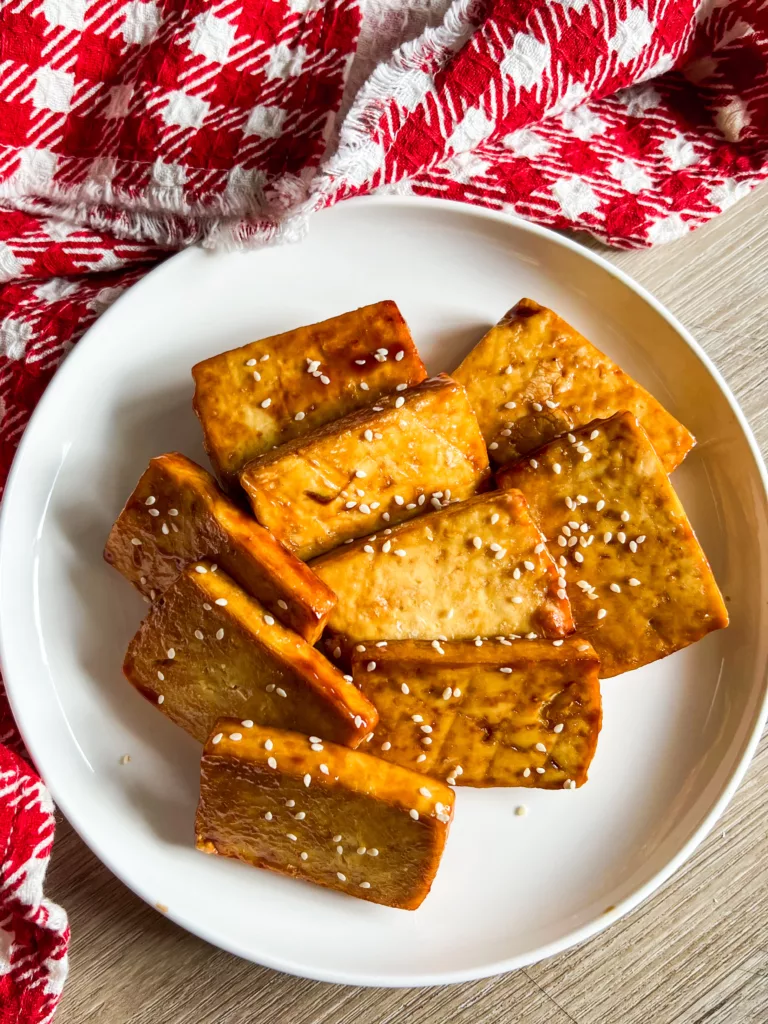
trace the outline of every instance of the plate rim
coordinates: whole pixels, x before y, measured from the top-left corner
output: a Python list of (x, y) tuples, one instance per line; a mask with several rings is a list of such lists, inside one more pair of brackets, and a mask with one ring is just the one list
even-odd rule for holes
[[(502, 974), (534, 964), (582, 943), (625, 916), (664, 884), (692, 855), (730, 803), (749, 766), (768, 719), (768, 660), (763, 667), (762, 702), (758, 702), (750, 732), (744, 741), (736, 765), (705, 817), (672, 858), (654, 875), (613, 907), (556, 940), (528, 952), (470, 968), (407, 976), (400, 974), (362, 975), (339, 968), (331, 970), (308, 967), (279, 956), (260, 953), (258, 959), (239, 943), (202, 926), (182, 911), (169, 909), (164, 915), (194, 935), (241, 958), (295, 976), (332, 983), (366, 987), (411, 988), (467, 982)], [(6, 549), (11, 506), (15, 503), (28, 450), (32, 448), (37, 422), (43, 419), (56, 387), (76, 372), (88, 353), (94, 328), (117, 314), (127, 295), (136, 292), (170, 263), (187, 259), (198, 244), (182, 250), (157, 265), (125, 292), (89, 327), (55, 373), (33, 411), (14, 456), (0, 511), (0, 657), (9, 705), (33, 765), (72, 828), (110, 872), (151, 907), (156, 908), (154, 895), (124, 875), (89, 836), (87, 826), (71, 813), (71, 802), (53, 778), (48, 778), (40, 765), (47, 759), (34, 740), (34, 727), (29, 730), (6, 668), (10, 646), (5, 583)], [(655, 296), (623, 270), (567, 236), (504, 211), (494, 210), (459, 201), (429, 197), (380, 195), (346, 199), (342, 208), (379, 206), (444, 210), (449, 217), (457, 213), (496, 223), (538, 237), (590, 261), (637, 295), (668, 323), (699, 360), (724, 396), (748, 445), (762, 488), (763, 504), (768, 521), (768, 471), (748, 420), (720, 371), (690, 332)], [(319, 212), (322, 217), (333, 216), (336, 206)]]

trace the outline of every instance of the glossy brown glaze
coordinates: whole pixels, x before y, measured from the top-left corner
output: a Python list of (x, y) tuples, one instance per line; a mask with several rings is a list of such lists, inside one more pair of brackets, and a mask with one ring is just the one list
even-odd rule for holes
[(376, 707), (380, 717), (371, 746), (365, 748), (380, 757), (461, 786), (520, 786), (552, 789), (575, 788), (583, 784), (596, 747), (601, 721), (601, 702), (598, 678), (599, 660), (591, 645), (578, 636), (561, 640), (499, 640), (442, 642), (394, 641), (381, 648), (371, 644), (353, 654), (353, 673), (356, 683)]
[(354, 410), (368, 405), (400, 383), (416, 384), (427, 376), (404, 319), (393, 301), (384, 301), (314, 324), (276, 335), (217, 355), (197, 364), (192, 370), (195, 383), (194, 408), (203, 427), (205, 446), (217, 473), (228, 488), (236, 486), (238, 473), (248, 461), (267, 451)]
[(178, 452), (153, 458), (111, 530), (103, 556), (151, 601), (166, 590), (190, 562), (205, 558), (213, 559), (249, 594), (257, 599), (277, 618), (312, 644), (319, 638), (336, 597), (309, 568), (221, 492), (211, 474)]
[(489, 476), (488, 459), (484, 441), (463, 387), (444, 375), (380, 399), (375, 406), (352, 413), (247, 464), (239, 478), (259, 522), (302, 560), (316, 557), (352, 538), (357, 538), (443, 506), (451, 497), (463, 499), (475, 494)]
[(726, 608), (710, 567), (661, 462), (647, 436), (632, 414), (624, 413), (588, 425), (545, 446), (524, 459), (504, 467), (497, 475), (500, 486), (521, 489), (566, 576), (577, 632), (592, 643), (601, 660), (601, 676), (613, 676), (664, 657), (729, 624)]
[(375, 540), (356, 541), (316, 560), (311, 566), (340, 598), (327, 623), (332, 633), (352, 643), (386, 639), (471, 639), (478, 635), (534, 634), (556, 638), (573, 631), (568, 597), (559, 595), (557, 570), (530, 515), (522, 493), (496, 492), (468, 499), (376, 535)]
[(234, 718), (219, 721), (206, 744), (201, 765), (201, 792), (196, 821), (196, 844), (202, 851), (231, 857), (380, 904), (403, 909), (416, 909), (427, 895), (437, 870), (453, 814), (453, 791), (438, 781), (363, 753), (292, 732), (247, 725)]
[(483, 337), (452, 375), (465, 386), (493, 458), (497, 466), (528, 453), (560, 434), (579, 428), (596, 418), (604, 418), (624, 409), (633, 412), (643, 425), (667, 472), (674, 470), (695, 443), (693, 436), (648, 392), (553, 311), (530, 299), (522, 299)]
[(125, 675), (134, 686), (174, 722), (203, 742), (218, 718), (227, 715), (306, 732), (318, 732), (338, 742), (355, 747), (374, 726), (377, 716), (372, 706), (320, 652), (278, 622), (258, 601), (244, 593), (222, 570), (213, 571), (212, 563), (197, 563), (187, 568), (170, 588), (156, 600), (128, 648), (123, 667)]

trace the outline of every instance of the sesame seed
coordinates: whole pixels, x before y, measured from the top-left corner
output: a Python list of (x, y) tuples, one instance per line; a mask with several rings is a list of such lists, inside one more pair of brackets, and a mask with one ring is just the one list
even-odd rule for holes
[(588, 502), (588, 498), (586, 496), (582, 495), (577, 495), (577, 501), (581, 504), (585, 504)]
[(598, 512), (602, 510), (605, 506), (605, 501), (601, 499), (596, 504), (596, 509)]
[(617, 534), (617, 538), (622, 545), (626, 542), (626, 534), (623, 532), (618, 532)]
[(514, 402), (506, 402), (508, 403), (504, 403), (504, 408), (509, 410), (510, 409), (515, 409), (516, 407), (516, 403)]
[(228, 602), (226, 598), (219, 598), (215, 600), (215, 604), (219, 606), (223, 607), (227, 606)]
[(340, 872), (337, 872), (337, 878), (342, 882), (346, 882), (347, 880), (346, 875)]
[(154, 517), (158, 517), (160, 514), (159, 510), (154, 508), (151, 508), (148, 510), (150, 515)]
[(389, 741), (385, 741), (382, 745), (381, 747), (382, 751), (387, 751), (391, 749), (391, 742)]
[(216, 632), (216, 639), (221, 640), (224, 638), (224, 630), (225, 629), (221, 628)]
[(405, 353), (404, 350), (399, 350), (395, 355), (395, 361), (401, 361), (404, 357)]
[(270, 357), (268, 353), (263, 355), (260, 358), (260, 362), (264, 362), (269, 360)]
[(512, 598), (512, 603), (518, 605), (523, 603), (523, 598), (520, 596), (516, 596)]
[(424, 787), (420, 787), (419, 793), (426, 798), (432, 798), (432, 793), (428, 788)]
[(325, 375), (321, 375), (320, 380), (323, 385), (329, 385), (330, 383), (330, 378)]
[(287, 698), (287, 694), (284, 689), (280, 687), (276, 687), (276, 691), (277, 695), (283, 698)]
[(545, 405), (550, 409), (555, 409), (559, 407), (559, 403), (549, 399), (545, 401)]
[(300, 411), (295, 414), (294, 419), (296, 421), (300, 421), (304, 419), (306, 414), (302, 411)]
[(140, 539), (136, 538), (132, 538), (131, 540), (131, 544), (135, 546), (140, 546), (142, 543)]
[(546, 747), (543, 743), (539, 742), (538, 741), (535, 745), (535, 749), (540, 752), (546, 752)]
[(337, 845), (336, 848), (336, 853), (339, 855), (343, 855), (344, 850), (342, 845)]
[(523, 772), (523, 777), (530, 777), (531, 773), (531, 772), (530, 768), (526, 768)]
[(639, 586), (641, 585), (641, 581), (633, 577), (628, 580), (629, 585), (633, 587)]
[(576, 546), (579, 540), (580, 539), (576, 536), (572, 536), (568, 541), (568, 547), (572, 547)]
[(572, 510), (575, 506), (573, 500), (568, 496), (566, 496), (565, 501), (566, 506), (570, 509)]
[(261, 407), (265, 409), (269, 407), (271, 404), (271, 398), (265, 398), (261, 403)]
[(408, 685), (406, 683), (402, 683), (401, 686), (401, 692), (406, 695), (410, 692)]
[(573, 556), (575, 561), (578, 563), (583, 563), (584, 559), (583, 555), (580, 552), (576, 551)]
[(275, 620), (271, 615), (267, 614), (264, 615), (264, 623), (270, 626), (275, 624)]
[(627, 510), (622, 511), (622, 512), (620, 517), (622, 522), (628, 522), (630, 519), (630, 514)]
[(534, 551), (535, 554), (539, 554), (543, 553), (546, 549), (546, 545), (544, 543), (540, 543), (535, 546)]
[[(236, 742), (242, 740), (242, 733), (238, 732), (234, 732), (228, 736), (231, 740)], [(276, 767), (276, 761), (273, 766), (270, 762), (275, 759), (269, 759), (267, 764), (270, 764), (270, 767)]]
[(271, 751), (273, 748), (273, 742), (271, 739), (267, 739), (264, 744), (264, 746), (267, 751)]
[(324, 774), (327, 775), (329, 774), (329, 770), (327, 765), (325, 764), (320, 764), (319, 767), (320, 771)]
[(611, 583), (609, 588), (612, 592), (617, 593), (621, 593), (621, 586), (615, 583)]
[(563, 723), (557, 723), (553, 728), (553, 732), (557, 734), (561, 733), (563, 731), (564, 725)]
[(513, 577), (515, 580), (519, 580), (521, 578), (521, 574), (520, 569), (516, 567), (513, 571)]
[(546, 770), (542, 767), (536, 767), (535, 770), (537, 774), (544, 774)]
[(451, 687), (446, 687), (442, 694), (442, 699), (447, 700), (451, 698), (453, 692)]
[(267, 684), (265, 688), (266, 692), (270, 693), (274, 691), (275, 689), (276, 684), (272, 683), (268, 684)]
[(567, 546), (567, 540), (565, 536), (564, 535), (560, 535), (557, 539), (558, 546), (565, 547)]
[(598, 620), (602, 620), (607, 614), (606, 610), (601, 608), (602, 609), (598, 609), (597, 614), (597, 618)]
[(369, 429), (368, 429), (364, 431), (364, 439), (369, 442), (373, 440), (373, 432)]
[(557, 592), (557, 595), (560, 600), (564, 600), (567, 596), (567, 592), (563, 589), (559, 589)]
[(399, 557), (405, 557), (407, 554), (406, 550), (402, 549), (396, 549), (394, 552), (395, 555)]
[(422, 736), (421, 739), (422, 744), (428, 746), (432, 743), (432, 741), (431, 737), (427, 736)]
[(591, 453), (588, 452), (582, 456), (582, 459), (585, 463), (591, 460), (592, 456)]
[(554, 463), (552, 468), (553, 468), (554, 473), (560, 475), (562, 466), (558, 463)]
[(261, 374), (256, 370), (254, 370), (252, 375), (254, 380), (254, 381), (259, 382), (261, 381)]
[(201, 630), (197, 629), (196, 631), (195, 629), (194, 635), (198, 640), (202, 640), (204, 639), (204, 635)]
[(609, 543), (612, 539), (613, 535), (611, 532), (605, 532), (603, 535), (603, 540), (605, 543)]
[(318, 742), (313, 742), (310, 746), (311, 750), (318, 752), (322, 751), (324, 748), (322, 743)]
[(277, 603), (279, 607), (283, 610), (287, 610), (288, 608), (288, 603), (281, 599), (279, 599)]
[(404, 405), (405, 399), (401, 396), (395, 400), (395, 408), (400, 408)]
[(378, 664), (374, 661), (369, 661), (366, 667), (368, 672), (373, 672), (376, 668), (376, 664)]
[(498, 513), (494, 513), (491, 517), (491, 525), (495, 525), (499, 520), (500, 517)]
[(511, 667), (500, 667), (499, 671), (504, 674), (511, 674), (512, 672), (513, 671)]
[(637, 543), (640, 544), (644, 543), (646, 539), (646, 535), (641, 535), (637, 537)]
[(417, 756), (416, 763), (418, 763), (422, 762), (426, 760), (426, 754), (421, 753), (418, 757)]
[(287, 833), (287, 838), (288, 838), (292, 841), (297, 841), (297, 838), (295, 834), (291, 833)]
[(419, 818), (419, 812), (415, 809), (410, 809), (409, 813), (410, 817), (414, 820), (418, 820)]
[(305, 852), (301, 852), (300, 855), (301, 859), (305, 861), (308, 859), (308, 854)]
[(542, 411), (543, 407), (540, 403), (536, 402), (532, 402), (531, 404), (533, 409), (538, 412)]
[(360, 388), (365, 391), (369, 391), (369, 385), (365, 382), (360, 382)]
[(515, 809), (515, 816), (526, 816), (528, 812), (527, 806), (523, 805), (518, 805)]
[(587, 447), (582, 444), (580, 444), (576, 446), (576, 451), (580, 454), (585, 454), (589, 451)]
[(557, 640), (553, 641), (553, 646), (558, 647), (562, 646), (564, 642), (561, 638), (560, 640)]
[(536, 459), (529, 459), (529, 464), (533, 469), (537, 469), (538, 467), (538, 463)]

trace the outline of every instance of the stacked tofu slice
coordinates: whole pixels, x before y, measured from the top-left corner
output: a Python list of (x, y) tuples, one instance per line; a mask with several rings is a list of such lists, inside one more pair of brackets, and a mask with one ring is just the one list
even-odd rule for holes
[(454, 786), (509, 786), (572, 790), (585, 783), (603, 721), (599, 680), (647, 664), (727, 624), (727, 613), (713, 575), (668, 478), (695, 440), (648, 392), (550, 310), (524, 298), (484, 337), (451, 376), (428, 378), (405, 322), (394, 302), (382, 302), (212, 357), (194, 367), (195, 407), (218, 480), (177, 452), (153, 459), (111, 531), (104, 557), (139, 590), (151, 607), (125, 655), (124, 675), (153, 705), (204, 745), (195, 841), (202, 851), (236, 858), (388, 906), (415, 910), (431, 888), (454, 812)]

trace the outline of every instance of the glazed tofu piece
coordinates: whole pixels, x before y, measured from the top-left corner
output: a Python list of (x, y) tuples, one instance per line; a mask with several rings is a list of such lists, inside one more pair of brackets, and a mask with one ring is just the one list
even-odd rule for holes
[(380, 399), (376, 405), (349, 415), (249, 462), (239, 477), (258, 521), (301, 559), (315, 558), (346, 541), (414, 517), (420, 513), (472, 495), (483, 485), (489, 474), (486, 446), (463, 387), (443, 375), (396, 393)]
[(153, 458), (111, 530), (103, 556), (150, 601), (169, 588), (190, 562), (207, 558), (214, 560), (249, 594), (259, 600), (269, 612), (312, 644), (317, 642), (336, 597), (309, 568), (221, 492), (211, 474), (178, 452)]
[(356, 541), (314, 561), (313, 568), (340, 599), (327, 624), (341, 647), (386, 639), (469, 639), (486, 636), (530, 635), (558, 638), (573, 631), (569, 602), (543, 538), (532, 519), (522, 493), (510, 491), (477, 496), (377, 534), (375, 541)]
[(499, 639), (454, 642), (396, 641), (353, 654), (353, 676), (363, 692), (377, 708), (379, 719), (369, 753), (447, 781), (452, 785), (554, 788), (575, 788), (585, 783), (601, 725), (601, 702), (598, 678), (599, 660), (591, 645), (578, 636), (556, 641)]
[(577, 632), (592, 643), (600, 658), (602, 677), (613, 676), (662, 658), (729, 624), (727, 611), (712, 572), (661, 461), (634, 415), (626, 412), (592, 424), (548, 444), (525, 459), (504, 467), (497, 476), (500, 486), (521, 489), (528, 499), (533, 517), (546, 536), (566, 578)]
[(217, 719), (225, 716), (318, 734), (342, 744), (356, 746), (374, 726), (378, 716), (370, 702), (318, 650), (279, 623), (258, 601), (244, 593), (225, 573), (204, 562), (189, 566), (169, 589), (155, 601), (128, 649), (122, 670), (131, 683), (175, 723), (204, 743)]
[(403, 909), (416, 909), (427, 895), (439, 865), (453, 813), (453, 791), (444, 784), (413, 771), (312, 736), (260, 726), (247, 727), (233, 718), (218, 722), (204, 749), (201, 767), (201, 794), (196, 820), (196, 845), (204, 852), (232, 857), (261, 868), (273, 870), (380, 904)]
[(194, 407), (203, 428), (205, 446), (217, 474), (228, 488), (235, 486), (240, 469), (256, 456), (352, 411), (367, 406), (402, 383), (413, 386), (427, 376), (404, 319), (393, 301), (383, 301), (310, 325), (267, 338), (217, 355), (195, 365), (192, 370), (195, 383)]
[(655, 398), (553, 311), (524, 297), (480, 341), (452, 375), (465, 386), (489, 448), (492, 460), (498, 466), (534, 450), (558, 435), (580, 428), (597, 418), (607, 418), (619, 411), (629, 410), (641, 421), (668, 474), (678, 465), (695, 443), (695, 439)]

